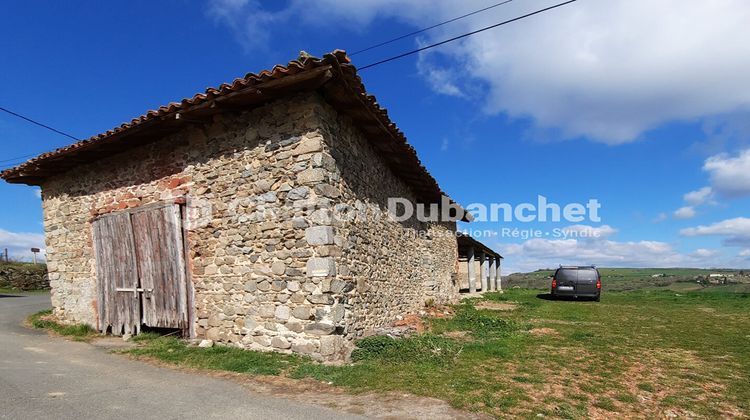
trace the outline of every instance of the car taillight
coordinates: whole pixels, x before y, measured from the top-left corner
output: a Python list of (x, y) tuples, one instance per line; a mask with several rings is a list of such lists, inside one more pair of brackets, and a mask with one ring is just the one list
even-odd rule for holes
[(557, 286), (557, 282), (555, 278), (553, 278), (552, 281), (551, 286), (552, 288), (556, 288)]
[(599, 278), (598, 277), (596, 285), (597, 289), (601, 289), (601, 279)]

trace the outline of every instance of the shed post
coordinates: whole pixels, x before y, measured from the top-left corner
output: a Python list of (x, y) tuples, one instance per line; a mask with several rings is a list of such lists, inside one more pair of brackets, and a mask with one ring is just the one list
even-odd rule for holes
[(496, 276), (497, 272), (496, 266), (498, 259), (496, 256), (490, 256), (489, 271), (489, 291), (493, 291), (497, 290)]
[(481, 289), (483, 292), (487, 291), (488, 286), (487, 271), (487, 260), (486, 255), (483, 251), (480, 255), (480, 269)]
[(501, 271), (501, 266), (502, 258), (498, 258), (497, 260), (496, 269), (496, 277), (497, 291), (501, 293), (503, 292), (502, 286)]
[(476, 278), (475, 269), (475, 262), (474, 247), (469, 247), (467, 253), (467, 265), (468, 265), (467, 269), (469, 288), (469, 293), (473, 293), (476, 291), (475, 282)]

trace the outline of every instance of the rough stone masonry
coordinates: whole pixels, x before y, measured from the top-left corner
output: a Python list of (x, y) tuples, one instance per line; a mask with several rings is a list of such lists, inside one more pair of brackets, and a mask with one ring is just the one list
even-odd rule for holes
[(65, 322), (97, 325), (97, 286), (91, 222), (94, 217), (162, 201), (184, 200), (187, 206), (186, 235), (188, 268), (194, 303), (193, 336), (243, 348), (305, 354), (319, 360), (341, 360), (347, 358), (355, 339), (372, 333), (394, 321), (399, 316), (419, 310), (427, 301), (450, 302), (457, 300), (457, 249), (454, 222), (397, 222), (387, 217), (371, 217), (371, 213), (385, 212), (388, 197), (404, 197), (417, 202), (417, 198), (405, 179), (395, 175), (350, 117), (338, 113), (319, 93), (312, 91), (287, 96), (250, 110), (217, 113), (205, 124), (195, 124), (157, 141), (77, 166), (41, 182), (47, 246), (47, 257), (54, 313)]

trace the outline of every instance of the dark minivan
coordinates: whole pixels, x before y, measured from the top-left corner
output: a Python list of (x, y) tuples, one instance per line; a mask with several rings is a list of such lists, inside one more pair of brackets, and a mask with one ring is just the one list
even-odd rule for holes
[(551, 288), (551, 293), (553, 297), (592, 298), (600, 302), (601, 292), (601, 277), (599, 271), (593, 266), (562, 266), (556, 270), (552, 279)]

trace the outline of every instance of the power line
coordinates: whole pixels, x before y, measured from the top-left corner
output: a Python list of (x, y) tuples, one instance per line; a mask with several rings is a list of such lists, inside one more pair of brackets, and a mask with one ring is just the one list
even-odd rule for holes
[(489, 6), (463, 15), (443, 22), (438, 23), (428, 27), (406, 34), (397, 37), (348, 54), (350, 57), (360, 53), (368, 51), (394, 42), (406, 38), (411, 37), (424, 32), (467, 17), (489, 10), (511, 2), (514, 0), (506, 0)]
[[(360, 71), (373, 67), (411, 55), (479, 33), (536, 15), (541, 13), (573, 3), (578, 0), (569, 0), (536, 11), (470, 32), (413, 50), (382, 60), (357, 68)], [(513, 1), (514, 0), (507, 0), (447, 21), (393, 39), (355, 52), (349, 55), (353, 55), (411, 36), (460, 19), (470, 16)], [(81, 141), (74, 136), (2, 107), (0, 107), (0, 111), (10, 114), (26, 121), (77, 141)], [(0, 163), (11, 162), (20, 159), (33, 156), (35, 155), (24, 155), (0, 161)], [(12, 162), (8, 168), (18, 164)], [(0, 166), (0, 170), (7, 169)]]
[(15, 163), (9, 164), (5, 164), (2, 166), (0, 166), (0, 171), (5, 171), (5, 170), (13, 168), (25, 162), (26, 161), (20, 161)]
[[(42, 127), (56, 133), (67, 137), (77, 141), (81, 140), (69, 134), (20, 114), (0, 106), (0, 110), (38, 126)], [(0, 170), (7, 169), (24, 162), (28, 158), (36, 156), (38, 154), (30, 154), (28, 155), (18, 156), (11, 158), (0, 160)]]
[(9, 165), (12, 166), (22, 163), (28, 160), (28, 158), (38, 156), (38, 154), (31, 154), (33, 155), (22, 156), (24, 157), (19, 157), (11, 159), (7, 159), (0, 162), (0, 167), (4, 167)]
[(569, 0), (564, 2), (556, 4), (552, 6), (537, 10), (533, 12), (514, 18), (464, 34), (436, 43), (432, 44), (413, 50), (379, 61), (357, 68), (360, 71), (373, 67), (411, 55), (442, 45), (482, 32), (520, 20), (572, 3), (578, 0)]
[(0, 160), (0, 164), (8, 162), (16, 161), (20, 159), (23, 159), (33, 157), (38, 155), (36, 154), (30, 154), (28, 155), (18, 156), (16, 157), (3, 160)]
[(2, 111), (17, 117), (31, 123), (49, 130), (77, 141), (81, 141), (76, 137), (64, 132), (44, 124), (22, 115), (12, 111), (0, 106), (0, 111)]

